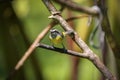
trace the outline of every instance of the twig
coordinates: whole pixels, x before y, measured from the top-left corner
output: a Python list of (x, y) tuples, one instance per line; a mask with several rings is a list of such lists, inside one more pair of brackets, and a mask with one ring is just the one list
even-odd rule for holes
[(55, 23), (57, 22), (53, 21), (40, 33), (32, 44), (28, 49), (23, 56), (18, 62), (15, 67), (13, 71), (8, 75), (7, 80), (10, 80), (12, 77), (16, 72), (16, 70), (17, 72), (20, 68), (29, 57), (35, 49), (38, 44), (44, 37), (51, 28), (55, 25), (57, 24)]
[(71, 55), (84, 58), (88, 57), (88, 56), (82, 53), (76, 52), (71, 50), (67, 50), (63, 48), (59, 48), (48, 45), (41, 43), (38, 45), (38, 47), (50, 50), (59, 52), (65, 54)]
[(53, 26), (55, 24), (56, 24), (54, 21), (50, 23), (51, 24), (47, 26), (38, 36), (33, 43), (25, 53), (24, 55), (20, 60), (15, 67), (15, 70), (18, 70), (23, 64), (26, 60), (32, 53), (35, 49), (37, 44), (40, 42), (47, 33)]
[(59, 12), (59, 11), (56, 10), (56, 9), (50, 1), (51, 0), (42, 0), (48, 9), (51, 13), (52, 15), (48, 18), (52, 18), (58, 20), (60, 24), (63, 28), (64, 30), (68, 31), (72, 31), (74, 35), (71, 36), (72, 38), (79, 47), (82, 48), (84, 54), (88, 56), (88, 59), (92, 61), (93, 63), (101, 72), (108, 80), (116, 80), (116, 77), (112, 75), (112, 73), (108, 70), (107, 66), (106, 68), (105, 66), (99, 59), (96, 54), (95, 55), (91, 49), (90, 51), (90, 49), (85, 43), (78, 35), (68, 24), (61, 16)]
[(89, 15), (79, 15), (81, 16), (77, 16), (71, 17), (65, 20), (68, 22), (73, 20), (80, 19), (85, 17), (89, 17)]
[(76, 11), (82, 12), (93, 15), (97, 15), (98, 13), (98, 12), (89, 7), (85, 6), (82, 6), (70, 0), (53, 0), (56, 2), (63, 5), (68, 8)]

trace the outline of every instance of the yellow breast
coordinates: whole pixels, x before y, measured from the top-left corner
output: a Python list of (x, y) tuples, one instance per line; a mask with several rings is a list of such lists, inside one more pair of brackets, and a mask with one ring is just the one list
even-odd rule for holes
[(52, 38), (50, 37), (51, 42), (54, 44), (60, 44), (62, 41), (62, 37), (58, 35), (56, 38)]

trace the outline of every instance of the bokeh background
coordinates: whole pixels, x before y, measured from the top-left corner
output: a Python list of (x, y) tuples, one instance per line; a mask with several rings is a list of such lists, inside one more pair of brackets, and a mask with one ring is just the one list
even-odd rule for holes
[[(35, 39), (40, 32), (50, 23), (51, 19), (47, 19), (50, 14), (46, 7), (45, 6), (42, 2), (42, 0), (13, 0), (12, 2), (8, 2), (4, 0), (3, 1), (1, 0), (0, 3), (0, 80), (5, 80), (8, 75), (14, 68), (17, 63), (24, 54), (25, 52), (29, 47)], [(33, 53), (16, 74), (17, 75), (14, 75), (12, 79), (15, 80), (102, 80), (102, 78), (101, 74), (91, 62), (87, 60), (82, 58), (74, 57), (56, 52), (51, 51), (39, 48), (37, 48)], [(118, 0), (109, 0), (108, 3), (108, 14), (112, 28), (111, 28), (115, 37), (118, 42), (119, 45), (120, 43), (120, 36), (119, 38), (120, 30), (120, 12), (119, 7), (120, 1)], [(88, 43), (88, 39), (92, 30), (94, 26), (94, 20), (89, 28), (87, 25), (88, 18), (81, 18), (81, 19), (70, 22), (73, 27), (78, 33), (86, 43)], [(105, 61), (105, 64), (114, 75), (117, 75), (117, 70), (118, 72), (120, 68), (116, 68), (115, 59), (110, 48), (109, 49), (109, 45), (107, 45), (107, 49), (105, 51), (109, 54), (104, 55), (104, 60), (103, 59), (102, 53), (101, 49), (96, 49), (92, 47), (91, 48), (100, 58), (101, 60)], [(76, 16), (84, 14), (82, 13), (75, 12), (67, 9), (65, 9), (62, 14), (64, 18), (67, 18), (71, 16)], [(92, 6), (94, 0), (73, 0), (79, 4), (86, 6)], [(78, 51), (81, 51), (73, 44), (68, 42), (70, 38), (65, 38), (64, 43), (67, 49), (68, 48)], [(51, 43), (48, 38), (49, 32), (41, 42), (46, 44), (51, 45)], [(99, 45), (98, 35), (96, 34), (95, 40), (94, 40), (96, 45)], [(58, 25), (54, 27), (58, 29), (62, 31), (64, 30)], [(54, 2), (55, 6), (59, 9), (60, 9), (60, 5)], [(67, 47), (71, 45), (73, 47)], [(60, 47), (62, 46), (57, 46)]]

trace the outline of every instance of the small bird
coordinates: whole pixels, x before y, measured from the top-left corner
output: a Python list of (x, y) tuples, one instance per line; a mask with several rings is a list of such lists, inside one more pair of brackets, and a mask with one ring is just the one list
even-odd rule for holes
[(66, 34), (64, 33), (66, 32), (61, 32), (56, 29), (51, 29), (50, 32), (49, 38), (51, 41), (54, 47), (54, 43), (55, 45), (58, 44), (62, 44), (63, 48), (65, 48), (63, 44), (63, 40)]

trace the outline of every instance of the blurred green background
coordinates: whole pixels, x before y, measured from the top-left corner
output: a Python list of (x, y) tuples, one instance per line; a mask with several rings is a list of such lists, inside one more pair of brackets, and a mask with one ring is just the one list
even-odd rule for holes
[[(24, 54), (24, 53), (32, 43), (40, 32), (48, 25), (51, 20), (47, 18), (50, 14), (47, 9), (42, 2), (42, 0), (14, 0), (11, 2), (0, 2), (0, 80), (5, 80), (8, 75), (14, 68), (17, 63)], [(55, 52), (39, 48), (37, 48), (27, 61), (24, 64), (20, 70), (14, 75), (12, 79), (15, 80), (101, 80), (101, 74), (91, 62), (85, 59), (80, 58), (78, 61), (79, 64), (76, 66), (78, 67), (77, 72), (77, 79), (72, 79), (72, 73), (74, 69), (72, 69), (74, 64), (72, 57), (68, 55), (62, 54)], [(109, 9), (108, 12), (109, 17), (112, 27), (113, 32), (118, 42), (120, 42), (120, 37), (118, 37), (120, 33), (120, 25), (119, 20), (120, 22), (120, 15), (119, 17), (120, 11), (117, 10), (117, 9), (120, 2), (119, 0), (109, 0), (108, 5)], [(76, 30), (80, 33), (81, 37), (87, 42), (87, 41), (90, 31), (92, 28), (86, 26), (87, 19), (83, 19), (75, 21)], [(111, 54), (110, 54), (106, 57), (107, 59), (108, 64), (106, 64), (112, 72), (116, 75), (116, 70), (114, 64), (115, 64), (113, 55)], [(93, 1), (87, 0), (77, 0), (75, 1), (83, 5), (89, 6), (93, 5)], [(51, 45), (51, 44), (48, 38), (49, 32), (41, 42), (47, 44)], [(102, 59), (101, 50), (92, 48), (95, 53)], [(65, 9), (64, 13), (63, 11), (63, 16), (66, 17), (67, 15), (67, 10)], [(59, 26), (60, 25), (54, 26), (62, 31), (63, 31), (61, 27)], [(58, 10), (60, 7), (58, 4), (54, 3)], [(76, 12), (72, 14), (75, 15), (80, 14)], [(64, 44), (67, 44), (65, 39)], [(98, 43), (97, 38), (95, 41), (97, 41), (96, 43)], [(111, 53), (110, 49), (108, 52)], [(82, 27), (77, 27), (79, 26), (84, 26)]]

